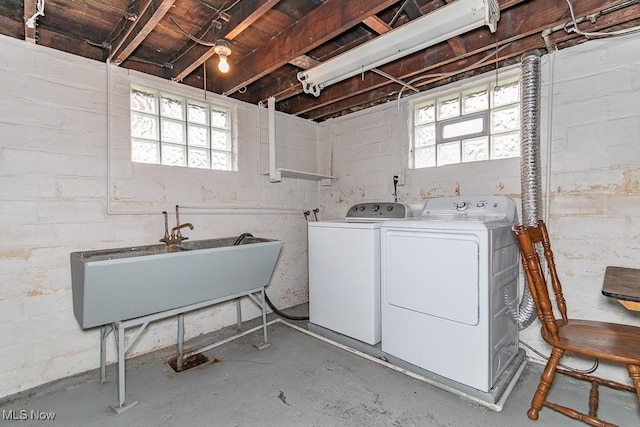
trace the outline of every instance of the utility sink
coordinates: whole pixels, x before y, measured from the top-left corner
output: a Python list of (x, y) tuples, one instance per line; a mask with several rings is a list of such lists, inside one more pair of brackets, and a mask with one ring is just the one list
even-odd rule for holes
[(220, 299), (263, 287), (269, 284), (282, 245), (281, 241), (255, 237), (245, 237), (239, 245), (234, 245), (236, 237), (222, 238), (181, 242), (180, 244), (169, 246), (161, 244), (77, 252), (70, 253), (74, 315), (81, 327), (85, 329), (134, 318), (210, 300)]

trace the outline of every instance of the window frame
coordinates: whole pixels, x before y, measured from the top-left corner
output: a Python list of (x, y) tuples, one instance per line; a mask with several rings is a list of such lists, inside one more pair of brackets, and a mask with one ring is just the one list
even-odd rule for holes
[[(152, 164), (162, 166), (174, 166), (205, 170), (227, 172), (237, 171), (237, 148), (234, 109), (228, 106), (210, 102), (162, 88), (156, 88), (148, 84), (131, 82), (129, 86), (129, 114), (131, 161), (138, 164)], [(155, 120), (155, 135), (148, 136), (134, 135), (134, 117), (145, 117)], [(135, 109), (133, 103), (133, 91), (139, 91), (153, 95), (153, 102), (154, 106), (152, 112)], [(134, 146), (135, 142), (156, 144), (156, 153), (147, 160), (135, 157)], [(162, 126), (166, 123), (182, 124), (182, 141), (166, 139)], [(181, 118), (174, 117), (163, 112), (163, 99), (170, 99), (182, 102)], [(171, 147), (176, 148), (182, 147), (183, 153), (183, 161), (178, 164), (171, 164), (165, 160), (163, 152)], [(206, 145), (194, 143), (189, 131), (193, 128), (206, 129)], [(190, 118), (190, 105), (205, 108), (205, 123)], [(206, 151), (207, 155), (207, 166), (199, 166), (191, 162), (192, 153)], [(217, 132), (225, 134), (227, 149), (216, 147), (212, 136)], [(215, 112), (223, 113), (226, 117), (225, 127), (216, 126), (212, 117)], [(226, 168), (215, 167), (214, 157), (215, 153), (222, 153), (226, 158)]]
[[(408, 164), (409, 169), (422, 169), (447, 165), (487, 161), (517, 157), (519, 153), (519, 143), (512, 151), (517, 154), (505, 156), (499, 156), (500, 146), (496, 152), (494, 137), (513, 135), (518, 132), (517, 141), (521, 138), (521, 128), (518, 115), (517, 124), (513, 129), (498, 131), (493, 129), (494, 112), (520, 106), (521, 100), (520, 88), (521, 82), (521, 74), (519, 68), (513, 68), (501, 71), (500, 77), (495, 74), (466, 80), (452, 84), (413, 99), (409, 104), (410, 108)], [(482, 118), (482, 131), (461, 134), (444, 138), (444, 131), (447, 126), (472, 120)], [(510, 85), (517, 82), (517, 101), (495, 105), (495, 96), (494, 89), (501, 86)], [(465, 142), (470, 142), (479, 138), (486, 138), (485, 158), (465, 159)], [(473, 94), (485, 92), (487, 97), (486, 106), (479, 110), (475, 109), (469, 113), (465, 112), (465, 99)], [(439, 158), (440, 150), (458, 141), (458, 160), (448, 162)], [(440, 106), (442, 102), (457, 99), (457, 115), (451, 117), (441, 118)], [(432, 106), (434, 113), (429, 115), (426, 121), (419, 121), (419, 110)], [(429, 141), (433, 136), (433, 143), (420, 144), (418, 135), (420, 131)], [(420, 152), (425, 153), (429, 162), (418, 164)], [(512, 142), (511, 147), (516, 144)], [(429, 130), (432, 125), (433, 129)]]

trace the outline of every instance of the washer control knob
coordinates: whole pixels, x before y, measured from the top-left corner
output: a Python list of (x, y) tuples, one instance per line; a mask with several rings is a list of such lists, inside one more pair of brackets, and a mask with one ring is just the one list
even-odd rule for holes
[(375, 212), (379, 211), (380, 207), (378, 204), (376, 204), (372, 206), (372, 210)]
[(477, 208), (480, 208), (481, 209), (486, 207), (486, 203), (487, 202), (481, 201), (477, 203)]
[(466, 201), (456, 202), (456, 210), (460, 212), (462, 212), (466, 211), (469, 207), (467, 202)]
[(360, 205), (359, 208), (360, 211), (364, 211), (365, 210), (365, 206), (364, 205)]
[(358, 208), (357, 206), (353, 206), (351, 210), (354, 212), (357, 212)]
[(393, 211), (394, 207), (393, 205), (387, 205), (387, 211)]

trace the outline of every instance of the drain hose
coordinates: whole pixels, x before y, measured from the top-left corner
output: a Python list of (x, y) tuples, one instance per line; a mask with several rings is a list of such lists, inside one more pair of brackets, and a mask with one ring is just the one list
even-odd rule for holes
[[(276, 307), (269, 298), (265, 290), (264, 294), (266, 302), (273, 312), (282, 317), (290, 320), (299, 321), (304, 321), (309, 320), (309, 316), (296, 316), (288, 315), (284, 313)], [(236, 240), (233, 244), (233, 246), (237, 246), (247, 237), (255, 237), (250, 233), (242, 233)]]

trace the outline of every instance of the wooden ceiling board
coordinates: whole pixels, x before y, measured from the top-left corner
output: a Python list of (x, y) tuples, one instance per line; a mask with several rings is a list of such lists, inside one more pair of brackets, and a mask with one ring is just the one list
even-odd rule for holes
[[(402, 86), (370, 71), (326, 88), (316, 97), (303, 93), (296, 76), (300, 70), (330, 59), (409, 21), (445, 5), (452, 0), (283, 0), (45, 0), (45, 15), (37, 18), (37, 28), (26, 36), (40, 45), (100, 61), (117, 54), (125, 58), (119, 66), (218, 93), (255, 104), (266, 101), (269, 96), (275, 96), (277, 110), (319, 121), (393, 100)], [(546, 47), (541, 34), (546, 29), (567, 23), (570, 16), (566, 0), (500, 0), (501, 18), (493, 35), (485, 26), (378, 68), (397, 78), (407, 81), (424, 74), (449, 72), (447, 76), (420, 80), (413, 85), (425, 90), (499, 66), (516, 62), (525, 51)], [(605, 10), (595, 23), (585, 22), (579, 25), (585, 31), (637, 26), (640, 19), (640, 3), (626, 0), (572, 0), (578, 19)], [(0, 34), (25, 40), (25, 16), (31, 13), (21, 0), (0, 0)], [(224, 76), (216, 70), (217, 59), (212, 46), (197, 44), (175, 26), (172, 17), (192, 36), (210, 41), (224, 37), (231, 41), (230, 72)], [(553, 47), (558, 49), (584, 42), (584, 37), (560, 30), (551, 34), (549, 40)], [(221, 28), (212, 33), (209, 29), (213, 20), (220, 16), (218, 8), (228, 12), (228, 22), (220, 18)], [(497, 44), (506, 48), (481, 64), (476, 63), (495, 50)], [(125, 12), (136, 11), (139, 20), (134, 23), (125, 19)], [(144, 8), (150, 1), (153, 9), (145, 15)]]

